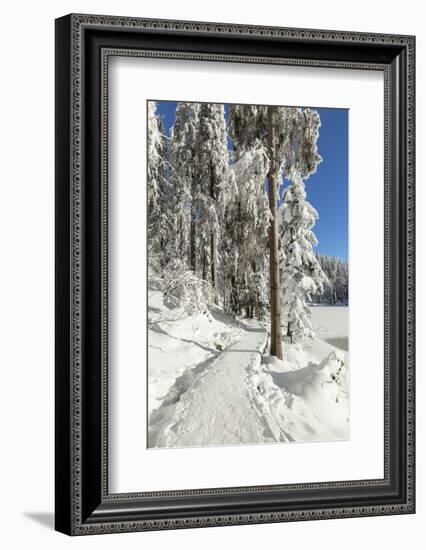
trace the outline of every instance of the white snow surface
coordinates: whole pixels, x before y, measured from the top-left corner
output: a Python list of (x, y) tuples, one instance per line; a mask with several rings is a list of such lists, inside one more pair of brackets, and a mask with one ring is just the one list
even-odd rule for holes
[(348, 351), (348, 306), (337, 306), (317, 305), (310, 308), (312, 316), (312, 323), (313, 329), (316, 335), (316, 339), (327, 343), (334, 347), (343, 351)]
[(273, 357), (267, 358), (261, 366), (252, 370), (252, 395), (270, 431), (269, 435), (272, 441), (292, 442), (313, 441), (333, 441), (349, 439), (348, 379), (346, 362), (343, 355), (333, 350), (319, 363), (315, 362), (310, 355), (299, 346), (287, 345), (284, 350), (284, 357), (282, 361)]
[(165, 299), (162, 291), (163, 279), (151, 275), (149, 279), (148, 292), (148, 406), (149, 414), (163, 403), (175, 383), (187, 385), (192, 376), (206, 367), (218, 356), (220, 348), (224, 349), (238, 339), (241, 329), (239, 323), (223, 314), (218, 310), (203, 314), (188, 316), (182, 307), (174, 307), (170, 300)]
[(267, 325), (255, 320), (234, 320), (219, 311), (189, 317), (180, 307), (173, 307), (165, 301), (161, 289), (162, 280), (151, 276), (149, 286), (148, 447), (176, 448), (180, 447), (287, 442), (348, 440), (349, 436), (349, 385), (347, 343), (348, 330), (347, 307), (312, 307), (312, 324), (317, 338), (300, 344), (283, 343), (284, 357), (280, 360), (269, 356), (266, 349), (268, 340)]
[[(189, 388), (179, 380), (172, 389), (162, 406), (151, 415), (149, 429), (149, 446), (164, 447), (176, 447), (258, 443), (264, 440), (264, 425), (249, 392), (249, 380), (251, 369), (261, 362), (261, 351), (265, 348), (267, 341), (267, 331), (256, 321), (247, 321), (238, 341), (218, 356), (209, 367), (198, 371), (196, 375), (191, 377)], [(176, 403), (175, 398), (183, 390)]]

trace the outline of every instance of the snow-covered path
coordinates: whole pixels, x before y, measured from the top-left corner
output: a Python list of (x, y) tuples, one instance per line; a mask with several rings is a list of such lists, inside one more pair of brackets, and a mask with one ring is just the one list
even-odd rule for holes
[[(267, 331), (257, 320), (246, 321), (239, 340), (220, 354), (208, 367), (193, 377), (191, 385), (171, 401), (166, 399), (160, 408), (152, 413), (149, 424), (149, 447), (177, 447), (251, 443), (265, 441), (265, 425), (252, 397), (249, 385), (252, 367), (260, 365), (261, 357), (267, 342)], [(171, 395), (176, 395), (176, 389), (172, 388)], [(179, 386), (178, 379), (175, 384)]]

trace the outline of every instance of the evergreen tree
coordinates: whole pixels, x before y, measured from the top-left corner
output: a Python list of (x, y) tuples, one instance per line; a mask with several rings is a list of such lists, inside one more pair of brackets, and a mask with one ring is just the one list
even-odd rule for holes
[(320, 125), (318, 112), (307, 109), (269, 106), (235, 105), (231, 107), (229, 129), (237, 151), (241, 153), (253, 148), (258, 141), (262, 142), (268, 158), (268, 190), (270, 215), (269, 232), (269, 275), (270, 297), (271, 331), (271, 354), (282, 359), (280, 279), (278, 241), (278, 196), (283, 175), (289, 174), (293, 171), (297, 171), (302, 178), (306, 178), (316, 170), (316, 166), (321, 160), (317, 150), (318, 129)]
[(280, 227), (281, 257), (283, 322), (285, 333), (292, 343), (308, 337), (314, 338), (310, 319), (311, 315), (307, 305), (311, 300), (311, 294), (321, 295), (327, 279), (313, 251), (313, 247), (317, 245), (317, 240), (312, 230), (318, 217), (318, 213), (306, 199), (306, 194), (303, 179), (297, 171), (293, 170), (288, 177), (292, 183), (284, 192), (281, 213)]
[(260, 319), (264, 316), (268, 303), (268, 279), (266, 275), (267, 265), (267, 244), (269, 221), (269, 209), (265, 186), (265, 181), (268, 169), (268, 161), (261, 143), (256, 147), (245, 153), (234, 163), (230, 167), (226, 186), (221, 193), (221, 207), (224, 213), (222, 227), (223, 237), (223, 276), (226, 286), (224, 301), (226, 309), (237, 315), (241, 314), (244, 307), (247, 316), (252, 317), (256, 314)]
[(174, 123), (171, 130), (170, 146), (171, 150), (170, 158), (171, 166), (171, 192), (172, 196), (169, 202), (171, 206), (168, 213), (172, 220), (173, 226), (172, 237), (174, 241), (173, 256), (184, 268), (190, 267), (195, 272), (196, 253), (195, 240), (195, 206), (196, 184), (194, 176), (196, 165), (196, 155), (195, 150), (197, 137), (200, 105), (196, 103), (182, 103), (177, 104)]
[(219, 210), (219, 193), (225, 184), (228, 166), (227, 136), (223, 104), (204, 103), (200, 106), (198, 129), (195, 146), (195, 178), (196, 186), (193, 192), (195, 203), (196, 241), (200, 256), (200, 267), (202, 279), (211, 283), (215, 303), (218, 303), (219, 291), (218, 271), (219, 261), (220, 227), (221, 212)]
[(165, 207), (168, 195), (168, 187), (166, 177), (167, 166), (166, 155), (166, 141), (163, 123), (156, 111), (157, 107), (156, 102), (148, 101), (148, 127), (147, 146), (148, 150), (147, 161), (147, 188), (148, 216), (148, 256), (150, 267), (160, 273), (165, 266), (165, 251), (168, 240), (169, 224)]

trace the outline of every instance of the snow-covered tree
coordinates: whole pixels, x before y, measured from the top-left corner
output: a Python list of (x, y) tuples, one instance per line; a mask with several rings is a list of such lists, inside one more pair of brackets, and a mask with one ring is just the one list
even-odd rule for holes
[(316, 166), (322, 160), (317, 150), (318, 129), (320, 125), (320, 120), (317, 112), (309, 109), (271, 106), (235, 105), (231, 107), (229, 125), (230, 132), (235, 148), (241, 153), (252, 149), (259, 140), (263, 143), (268, 159), (269, 170), (267, 174), (270, 217), (269, 230), (269, 274), (271, 329), (271, 344), (270, 353), (282, 359), (281, 325), (280, 272), (278, 246), (278, 197), (283, 175), (297, 171), (302, 178), (306, 178), (316, 170)]
[(212, 292), (211, 286), (208, 282), (201, 279), (194, 271), (182, 269), (181, 264), (176, 270), (172, 264), (167, 272), (165, 278), (163, 291), (166, 303), (172, 307), (181, 306), (187, 315), (195, 315), (199, 313), (205, 314), (208, 313), (213, 303), (214, 298)]
[(147, 145), (148, 153), (147, 157), (148, 219), (148, 255), (150, 266), (158, 272), (161, 271), (165, 264), (165, 248), (168, 241), (169, 224), (165, 206), (166, 206), (168, 194), (166, 175), (167, 166), (166, 155), (166, 139), (162, 120), (156, 112), (157, 106), (155, 101), (148, 101), (148, 128)]
[(174, 123), (171, 130), (170, 148), (171, 178), (170, 176), (171, 196), (169, 202), (170, 206), (168, 214), (172, 220), (173, 228), (172, 236), (174, 243), (172, 256), (181, 263), (183, 269), (190, 267), (195, 271), (196, 250), (195, 243), (195, 205), (196, 185), (194, 177), (196, 162), (195, 148), (197, 136), (200, 104), (196, 103), (181, 102), (177, 104)]
[(260, 319), (264, 316), (269, 300), (267, 269), (267, 244), (269, 221), (269, 209), (265, 185), (265, 181), (268, 170), (268, 161), (263, 146), (259, 143), (256, 147), (242, 154), (240, 158), (230, 166), (226, 184), (221, 193), (221, 206), (223, 213), (223, 277), (226, 283), (224, 303), (227, 309), (235, 314), (241, 314), (243, 307), (250, 318), (256, 314)]
[(193, 198), (195, 202), (195, 220), (197, 249), (200, 257), (199, 267), (203, 279), (211, 283), (215, 302), (218, 303), (219, 285), (218, 277), (221, 211), (219, 213), (219, 196), (220, 190), (224, 185), (226, 178), (228, 166), (227, 135), (223, 104), (203, 103), (199, 110), (198, 130), (195, 143), (195, 164)]
[(299, 172), (293, 169), (288, 176), (292, 184), (284, 191), (279, 229), (281, 246), (282, 304), (282, 320), (284, 328), (284, 333), (292, 343), (308, 338), (314, 337), (308, 305), (313, 294), (321, 295), (327, 280), (313, 249), (317, 244), (317, 240), (312, 230), (318, 217), (318, 213), (306, 199), (306, 193), (303, 180)]

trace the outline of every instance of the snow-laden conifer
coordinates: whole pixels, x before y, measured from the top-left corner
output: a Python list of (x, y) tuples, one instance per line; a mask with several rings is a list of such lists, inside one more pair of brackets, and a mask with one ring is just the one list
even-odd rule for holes
[(215, 302), (218, 303), (219, 293), (219, 283), (220, 227), (221, 213), (219, 209), (219, 193), (225, 182), (228, 166), (227, 135), (223, 104), (204, 103), (200, 106), (198, 129), (195, 145), (195, 188), (193, 192), (193, 197), (195, 201), (195, 219), (197, 252), (199, 256), (198, 263), (198, 271), (201, 275), (203, 280), (209, 281), (212, 287)]
[(172, 236), (174, 243), (172, 253), (173, 258), (182, 264), (182, 270), (191, 267), (195, 272), (195, 201), (196, 187), (194, 176), (196, 164), (195, 157), (195, 150), (198, 128), (198, 116), (200, 107), (198, 103), (181, 102), (177, 104), (174, 123), (171, 130), (170, 149), (171, 177), (170, 176), (171, 192), (169, 214), (172, 220), (173, 228)]
[(166, 250), (170, 228), (166, 210), (166, 206), (168, 198), (168, 186), (166, 178), (167, 165), (166, 156), (166, 148), (167, 144), (163, 124), (161, 119), (156, 112), (157, 106), (155, 101), (148, 101), (147, 125), (148, 129), (147, 142), (147, 196), (148, 206), (147, 210), (148, 222), (148, 256), (150, 267), (159, 273), (164, 268), (166, 256)]
[(308, 338), (314, 338), (311, 322), (311, 315), (308, 306), (313, 294), (321, 295), (327, 279), (318, 261), (313, 249), (317, 244), (317, 240), (312, 230), (318, 217), (318, 213), (306, 199), (305, 185), (299, 172), (292, 170), (288, 177), (292, 182), (284, 192), (279, 226), (281, 250), (281, 257), (282, 321), (285, 335), (289, 338), (292, 343)]
[(226, 295), (224, 301), (227, 309), (235, 314), (241, 314), (244, 308), (248, 317), (256, 315), (260, 318), (264, 316), (269, 300), (267, 269), (267, 244), (269, 221), (269, 209), (265, 185), (265, 181), (268, 170), (268, 160), (260, 141), (255, 147), (241, 154), (240, 158), (230, 166), (226, 184), (221, 194), (221, 207), (224, 213), (223, 236), (223, 276), (226, 283)]

